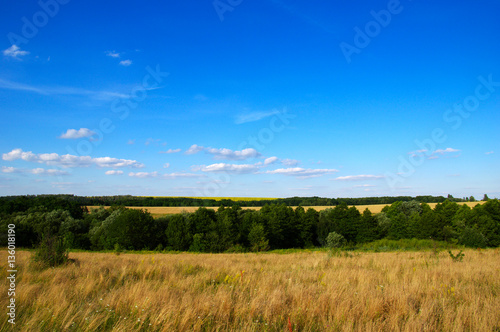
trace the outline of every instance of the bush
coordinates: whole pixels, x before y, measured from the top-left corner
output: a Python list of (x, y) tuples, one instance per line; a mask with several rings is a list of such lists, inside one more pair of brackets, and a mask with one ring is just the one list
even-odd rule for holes
[(44, 267), (53, 267), (61, 265), (68, 261), (68, 254), (67, 249), (64, 243), (63, 239), (55, 235), (44, 235), (41, 240), (39, 245), (34, 254), (33, 259), (35, 262), (40, 264)]
[(328, 248), (339, 248), (345, 245), (346, 244), (346, 240), (345, 239), (342, 235), (335, 232), (330, 232), (332, 233), (329, 233), (326, 239), (326, 244)]

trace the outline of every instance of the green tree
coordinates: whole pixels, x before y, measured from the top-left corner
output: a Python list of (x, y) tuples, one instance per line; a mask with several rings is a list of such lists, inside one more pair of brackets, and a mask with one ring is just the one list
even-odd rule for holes
[(367, 207), (364, 211), (359, 223), (357, 233), (356, 242), (361, 243), (369, 242), (377, 240), (379, 235), (377, 219), (373, 216), (370, 210)]
[(158, 244), (154, 242), (154, 220), (150, 213), (142, 210), (132, 209), (126, 209), (122, 208), (114, 211), (103, 223), (93, 228), (90, 235), (91, 241), (94, 247), (111, 250), (117, 244), (122, 248), (135, 250), (150, 249), (154, 249)]
[(329, 233), (326, 239), (326, 246), (331, 249), (336, 248), (340, 248), (346, 244), (347, 243), (346, 239), (342, 235), (335, 232), (330, 232), (332, 233)]
[(185, 214), (176, 214), (168, 217), (168, 224), (167, 228), (165, 232), (167, 239), (168, 245), (172, 250), (183, 251), (188, 250), (192, 242), (192, 235), (190, 231), (191, 228), (189, 224), (190, 220)]
[(389, 230), (391, 226), (391, 219), (388, 217), (386, 212), (381, 212), (375, 215), (375, 219), (376, 219), (379, 232), (379, 238), (384, 238), (388, 236)]
[(269, 249), (269, 242), (266, 237), (265, 231), (263, 225), (258, 223), (253, 223), (251, 227), (249, 234), (248, 233), (248, 238), (250, 245), (251, 250), (257, 252), (261, 251), (265, 251)]

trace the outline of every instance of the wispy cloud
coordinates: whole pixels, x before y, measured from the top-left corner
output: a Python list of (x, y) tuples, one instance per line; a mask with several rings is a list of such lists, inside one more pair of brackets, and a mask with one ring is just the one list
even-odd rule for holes
[(106, 171), (105, 174), (106, 175), (122, 175), (124, 172), (120, 170), (108, 170), (110, 171)]
[(267, 158), (264, 161), (264, 165), (270, 165), (276, 163), (279, 159), (275, 156)]
[(2, 172), (5, 173), (20, 173), (29, 174), (40, 175), (55, 176), (68, 175), (70, 174), (66, 171), (55, 169), (46, 169), (42, 168), (28, 169), (9, 167), (2, 166)]
[(213, 155), (214, 159), (235, 160), (243, 160), (260, 157), (262, 155), (258, 151), (252, 148), (247, 148), (240, 151), (235, 151), (225, 148), (218, 149), (212, 148), (206, 148), (205, 151), (209, 154)]
[(299, 161), (294, 159), (284, 159), (280, 160), (283, 165), (291, 167), (295, 166), (299, 164)]
[(245, 149), (238, 151), (225, 148), (221, 148), (217, 149), (218, 148), (205, 147), (194, 144), (184, 153), (189, 155), (198, 153), (202, 151), (206, 152), (208, 154), (212, 155), (214, 159), (223, 160), (243, 160), (260, 157), (261, 155), (256, 149), (250, 148)]
[(156, 172), (131, 172), (127, 175), (131, 177), (144, 178), (151, 178), (158, 177), (159, 173), (155, 171)]
[(430, 151), (426, 149), (424, 149), (408, 152), (408, 155), (410, 155), (410, 157), (420, 157), (427, 156), (427, 159), (431, 160), (436, 159), (437, 159), (441, 156), (442, 156), (458, 152), (462, 151), (461, 150), (448, 147), (449, 148), (443, 149), (438, 149), (434, 151)]
[(158, 153), (163, 154), (168, 154), (177, 153), (181, 152), (181, 149), (179, 148), (177, 149), (170, 149), (165, 151), (161, 151)]
[(120, 57), (120, 53), (119, 53), (115, 51), (107, 51), (105, 52), (107, 56), (115, 58), (119, 58)]
[(204, 148), (203, 146), (199, 146), (195, 144), (194, 144), (184, 153), (188, 155), (195, 154), (203, 150), (204, 150)]
[(39, 87), (11, 81), (0, 78), (0, 89), (6, 89), (11, 90), (32, 92), (43, 95), (62, 95), (83, 96), (87, 96), (95, 99), (102, 100), (110, 100), (118, 98), (129, 98), (129, 95), (117, 92), (109, 91), (94, 91), (85, 89), (70, 87), (53, 87), (39, 86)]
[(192, 166), (193, 171), (212, 172), (216, 173), (217, 172), (221, 172), (241, 174), (246, 173), (253, 173), (259, 170), (259, 166), (254, 164), (235, 164), (219, 163), (206, 166), (205, 165), (199, 166)]
[(243, 114), (238, 115), (235, 120), (236, 125), (237, 124), (241, 124), (245, 123), (258, 121), (267, 117), (280, 113), (277, 109), (269, 112), (251, 112)]
[(119, 62), (119, 65), (127, 67), (131, 65), (132, 64), (132, 60), (128, 59), (127, 60), (123, 60)]
[(12, 46), (4, 50), (3, 51), (4, 56), (11, 57), (11, 58), (20, 59), (18, 58), (29, 54), (29, 52), (27, 51), (23, 51), (16, 45), (12, 45)]
[(460, 152), (460, 150), (452, 148), (445, 148), (447, 149), (442, 150), (444, 149), (436, 149), (438, 150), (434, 151), (434, 154), (438, 154), (442, 155), (447, 153)]
[(343, 176), (335, 178), (334, 180), (341, 181), (350, 181), (369, 180), (374, 180), (386, 178), (384, 176), (380, 175), (351, 175), (349, 176)]
[(80, 128), (79, 130), (73, 129), (69, 129), (58, 138), (65, 139), (77, 139), (86, 137), (90, 137), (94, 135), (96, 135), (96, 133), (87, 128)]
[(56, 153), (51, 153), (35, 154), (31, 151), (25, 152), (21, 149), (13, 149), (13, 150), (2, 155), (2, 159), (6, 161), (23, 160), (29, 162), (34, 162), (49, 165), (55, 165), (63, 167), (84, 167), (95, 166), (103, 168), (120, 168), (124, 167), (139, 168), (144, 167), (144, 164), (140, 163), (135, 160), (131, 160), (108, 157), (103, 157), (93, 158), (89, 156), (77, 156), (68, 154), (64, 155), (60, 155)]
[(487, 155), (494, 154), (494, 151), (490, 151), (488, 152), (484, 153)]
[(302, 179), (317, 177), (324, 175), (334, 173), (339, 171), (335, 169), (308, 169), (297, 167), (294, 168), (283, 168), (274, 170), (270, 170), (265, 172), (267, 174), (279, 174), (296, 177)]
[(174, 173), (170, 173), (162, 174), (156, 171), (152, 172), (131, 172), (128, 174), (130, 177), (143, 178), (160, 178), (167, 179), (188, 178), (196, 178), (203, 177), (203, 175), (197, 174), (180, 172)]
[(146, 146), (153, 145), (157, 145), (161, 144), (162, 145), (166, 145), (167, 143), (165, 142), (161, 143), (161, 139), (148, 138), (145, 143)]

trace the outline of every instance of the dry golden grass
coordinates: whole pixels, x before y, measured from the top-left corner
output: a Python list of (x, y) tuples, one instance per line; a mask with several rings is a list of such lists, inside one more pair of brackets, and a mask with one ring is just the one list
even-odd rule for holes
[[(148, 211), (156, 218), (171, 214), (175, 214), (185, 212), (194, 212), (200, 207), (127, 207), (133, 209), (143, 209)], [(372, 205), (357, 205), (356, 207), (361, 213), (367, 208), (374, 214), (381, 212), (384, 207), (391, 204), (376, 204)], [(332, 206), (315, 206), (307, 207), (306, 205), (305, 209), (312, 208), (318, 211), (320, 211), (334, 207)], [(465, 204), (471, 207), (473, 207), (478, 204), (482, 204), (485, 202), (461, 202), (460, 204)], [(260, 210), (262, 207), (243, 207), (243, 209)], [(436, 203), (429, 203), (430, 207), (433, 208), (438, 204)], [(88, 206), (89, 210), (90, 209), (98, 208), (98, 206)], [(208, 207), (211, 209), (217, 210), (220, 207)]]
[[(78, 261), (79, 266), (73, 264), (43, 271), (35, 270), (28, 265), (30, 252), (18, 251), (17, 310), (16, 331), (289, 331), (288, 319), (293, 331), (498, 331), (500, 327), (500, 252), (496, 250), (466, 250), (463, 262), (453, 262), (445, 251), (437, 255), (431, 252), (351, 253), (350, 257), (330, 257), (324, 252), (305, 252), (290, 254), (151, 254), (71, 253), (70, 257)], [(7, 300), (6, 270), (7, 254), (2, 250), (0, 307), (6, 310)], [(0, 320), (1, 331), (11, 331), (5, 312)]]

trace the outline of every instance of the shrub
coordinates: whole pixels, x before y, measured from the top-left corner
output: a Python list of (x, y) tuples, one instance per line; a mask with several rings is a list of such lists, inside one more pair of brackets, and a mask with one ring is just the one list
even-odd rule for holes
[(455, 255), (450, 251), (448, 251), (449, 254), (453, 261), (454, 262), (460, 262), (464, 259), (463, 258), (465, 255), (461, 249), (460, 252)]
[(329, 233), (326, 239), (326, 244), (328, 248), (339, 248), (345, 245), (346, 244), (346, 240), (345, 239), (342, 235), (335, 232), (330, 232), (332, 233)]
[(44, 235), (41, 240), (38, 247), (35, 252), (33, 258), (34, 261), (42, 265), (42, 267), (53, 267), (61, 265), (68, 261), (68, 254), (67, 249), (64, 243), (63, 239), (55, 235)]

